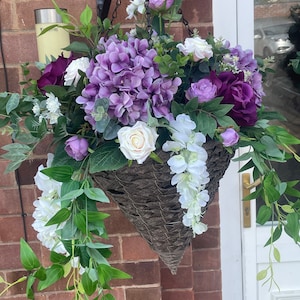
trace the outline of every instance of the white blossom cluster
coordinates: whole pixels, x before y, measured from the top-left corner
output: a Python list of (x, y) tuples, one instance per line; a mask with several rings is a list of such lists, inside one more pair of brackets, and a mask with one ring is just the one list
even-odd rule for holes
[(207, 156), (207, 152), (202, 146), (206, 141), (205, 136), (200, 132), (193, 132), (197, 125), (190, 119), (189, 115), (181, 114), (176, 117), (176, 120), (170, 122), (172, 135), (171, 136), (172, 140), (165, 143), (162, 148), (166, 152), (170, 151), (173, 153), (167, 162), (171, 170), (171, 174), (174, 174), (171, 180), (171, 184), (175, 185), (180, 196), (179, 200), (183, 209), (186, 210), (183, 220), (184, 225), (192, 228), (194, 235), (204, 233), (207, 229), (207, 225), (201, 222), (203, 214), (202, 208), (206, 206), (209, 199), (208, 191), (204, 189), (209, 180), (209, 176), (206, 165)]
[(43, 119), (49, 120), (50, 125), (51, 124), (56, 124), (58, 119), (62, 114), (60, 110), (61, 105), (57, 97), (52, 93), (46, 93), (47, 99), (40, 102), (36, 101), (34, 104), (33, 109), (32, 109), (35, 116), (39, 118), (39, 122), (42, 122)]
[[(35, 210), (32, 215), (35, 220), (31, 226), (38, 232), (37, 237), (41, 242), (43, 246), (49, 249), (58, 253), (65, 254), (67, 252), (64, 246), (60, 240), (57, 231), (62, 225), (58, 227), (55, 225), (45, 226), (46, 223), (60, 210), (61, 206), (59, 201), (55, 201), (60, 197), (61, 183), (54, 180), (40, 172), (45, 168), (43, 165), (40, 165), (36, 174), (34, 178), (36, 186), (42, 192), (40, 197), (32, 203), (34, 204)], [(49, 167), (53, 158), (53, 154), (48, 154), (47, 168)]]

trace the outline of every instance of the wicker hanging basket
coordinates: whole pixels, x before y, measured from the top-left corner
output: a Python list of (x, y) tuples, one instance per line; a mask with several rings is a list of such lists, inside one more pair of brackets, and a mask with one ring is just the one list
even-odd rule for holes
[[(182, 218), (184, 213), (180, 206), (178, 199), (179, 197), (174, 186), (170, 184), (171, 176), (169, 167), (166, 163), (162, 164), (157, 163), (151, 159), (147, 159), (142, 165), (134, 164), (130, 167), (125, 167), (119, 170), (112, 172), (102, 172), (95, 175), (94, 179), (98, 186), (108, 193), (118, 204), (120, 208), (126, 216), (133, 224), (142, 237), (147, 241), (151, 248), (155, 251), (170, 270), (172, 274), (176, 274), (177, 268), (181, 260), (185, 250), (190, 244), (193, 235), (191, 230), (182, 224)], [(210, 175), (210, 181), (207, 187), (210, 197), (211, 202), (219, 186), (219, 181), (223, 176), (229, 164), (232, 154), (228, 153), (219, 142), (212, 141), (208, 141), (205, 145), (208, 155), (207, 167)], [(170, 158), (169, 154), (161, 151), (159, 155), (165, 162)]]

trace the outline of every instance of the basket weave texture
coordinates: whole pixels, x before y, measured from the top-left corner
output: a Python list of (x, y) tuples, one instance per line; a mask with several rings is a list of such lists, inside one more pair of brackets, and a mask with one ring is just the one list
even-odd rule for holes
[[(181, 260), (185, 250), (190, 244), (193, 237), (192, 230), (183, 225), (182, 220), (184, 212), (180, 206), (178, 194), (175, 187), (170, 184), (171, 178), (170, 169), (166, 162), (170, 158), (169, 154), (162, 151), (157, 153), (164, 162), (160, 164), (148, 158), (144, 163), (140, 165), (133, 163), (131, 167), (125, 167), (116, 171), (110, 172), (102, 172), (95, 175), (94, 179), (98, 186), (117, 202), (121, 210), (141, 235), (148, 243), (170, 270), (172, 274), (176, 274), (177, 268)], [(208, 153), (207, 169), (210, 175), (210, 181), (206, 187), (210, 197), (210, 203), (219, 187), (219, 181), (223, 176), (233, 155), (227, 152), (220, 143), (210, 140), (204, 146)]]

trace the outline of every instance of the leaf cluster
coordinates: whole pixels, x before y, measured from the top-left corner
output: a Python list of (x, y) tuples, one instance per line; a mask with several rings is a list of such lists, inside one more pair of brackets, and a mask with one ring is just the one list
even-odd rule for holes
[[(57, 181), (62, 182), (61, 194), (60, 199), (56, 200), (61, 203), (61, 209), (47, 222), (46, 226), (55, 225), (59, 226), (61, 240), (68, 252), (64, 255), (51, 251), (50, 258), (52, 264), (48, 267), (43, 267), (37, 256), (29, 245), (21, 238), (20, 251), (21, 262), (24, 268), (30, 272), (30, 274), (27, 279), (27, 285), (26, 292), (28, 299), (34, 299), (33, 284), (37, 281), (37, 288), (40, 292), (64, 277), (67, 278), (66, 290), (74, 290), (77, 299), (87, 299), (92, 295), (94, 300), (99, 299), (115, 299), (111, 294), (103, 294), (105, 290), (110, 289), (110, 281), (113, 279), (120, 279), (131, 278), (128, 274), (111, 266), (107, 260), (111, 253), (110, 248), (113, 246), (103, 242), (107, 237), (104, 221), (109, 215), (97, 210), (97, 202), (102, 203), (108, 203), (109, 199), (101, 189), (93, 187), (90, 179), (86, 178), (80, 181), (74, 179), (74, 169), (70, 166), (57, 166), (41, 170), (44, 174)], [(74, 260), (79, 257), (80, 266), (74, 267)]]

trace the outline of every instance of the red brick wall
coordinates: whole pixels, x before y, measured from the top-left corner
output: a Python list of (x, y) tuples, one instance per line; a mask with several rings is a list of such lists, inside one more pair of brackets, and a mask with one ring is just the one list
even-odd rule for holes
[[(204, 221), (209, 224), (209, 230), (204, 234), (194, 239), (191, 247), (187, 249), (176, 276), (172, 275), (122, 214), (116, 205), (112, 203), (104, 208), (112, 214), (107, 223), (107, 228), (110, 235), (110, 242), (115, 246), (110, 262), (131, 274), (134, 278), (130, 280), (117, 281), (113, 283), (113, 292), (117, 300), (222, 300), (221, 289), (220, 248), (219, 208), (216, 198), (208, 211)], [(32, 174), (35, 174), (37, 166), (46, 151), (43, 147), (35, 153), (35, 160), (26, 164), (19, 172), (21, 184), (20, 192), (14, 174), (0, 175), (0, 276), (11, 282), (25, 273), (19, 261), (19, 239), (26, 236), (30, 244), (39, 255), (43, 262), (48, 263), (48, 252), (36, 239), (36, 234), (31, 226), (33, 220), (31, 216), (33, 209), (32, 203), (37, 197), (37, 191), (32, 183)], [(52, 7), (51, 0), (0, 0), (0, 14), (2, 29), (3, 45), (8, 72), (10, 91), (19, 91), (18, 82), (22, 80), (19, 64), (26, 62), (32, 63), (37, 60), (37, 52), (35, 36), (33, 11), (37, 8)], [(191, 27), (197, 27), (204, 38), (212, 29), (212, 7), (211, 0), (196, 1), (192, 0), (184, 0), (183, 10), (185, 18), (189, 21)], [(63, 282), (41, 293), (37, 293), (36, 300), (66, 300), (71, 299), (71, 295), (62, 291), (64, 287)], [(77, 17), (87, 3), (95, 10), (96, 0), (57, 0), (60, 6), (67, 8), (72, 15)], [(25, 284), (19, 284), (10, 290), (2, 299), (25, 299), (24, 292)], [(0, 91), (5, 91), (3, 66), (0, 62)], [(187, 34), (181, 23), (176, 30), (178, 38)], [(0, 162), (0, 174), (4, 172), (7, 163), (3, 158)], [(8, 144), (11, 139), (1, 136), (0, 145)], [(118, 10), (118, 16), (121, 20), (124, 16), (124, 6)], [(22, 219), (21, 199), (22, 199), (24, 216)], [(33, 75), (38, 77), (38, 72), (34, 71)], [(0, 284), (0, 292), (4, 286)], [(116, 2), (112, 0), (112, 7)]]

